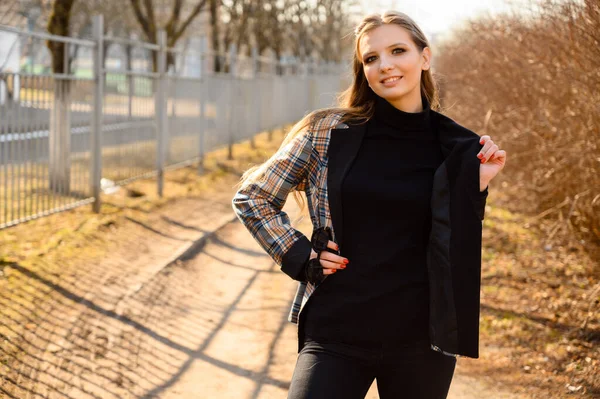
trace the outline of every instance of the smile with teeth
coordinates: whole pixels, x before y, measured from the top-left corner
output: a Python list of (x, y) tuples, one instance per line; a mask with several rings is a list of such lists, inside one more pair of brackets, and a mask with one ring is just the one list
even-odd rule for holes
[(382, 81), (382, 83), (390, 83), (401, 79), (403, 77), (394, 76), (396, 77), (393, 77), (387, 78)]

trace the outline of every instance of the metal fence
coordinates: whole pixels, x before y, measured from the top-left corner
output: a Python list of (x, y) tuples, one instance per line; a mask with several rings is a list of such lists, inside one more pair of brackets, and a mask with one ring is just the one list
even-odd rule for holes
[[(93, 38), (86, 40), (23, 31), (0, 25), (0, 33), (14, 35), (15, 39), (30, 46), (26, 66), (19, 65), (16, 71), (0, 70), (0, 229), (31, 219), (90, 203), (99, 211), (101, 186), (106, 182), (122, 185), (139, 178), (157, 176), (157, 191), (162, 195), (164, 170), (202, 162), (204, 153), (228, 145), (231, 157), (234, 143), (250, 138), (257, 133), (296, 121), (311, 110), (331, 105), (341, 87), (343, 77), (339, 65), (284, 63), (258, 56), (254, 50), (251, 56), (238, 55), (234, 47), (229, 54), (206, 51), (203, 39), (197, 48), (167, 48), (165, 32), (160, 32), (158, 45), (104, 36), (102, 16), (96, 16), (93, 23)], [(49, 57), (44, 41), (65, 44), (65, 71), (53, 74), (44, 63)], [(215, 72), (215, 63), (220, 63), (222, 72)]]

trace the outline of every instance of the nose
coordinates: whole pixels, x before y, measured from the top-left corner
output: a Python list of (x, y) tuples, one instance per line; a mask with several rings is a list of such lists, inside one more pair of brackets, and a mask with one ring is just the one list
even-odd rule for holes
[(388, 57), (383, 57), (381, 58), (380, 67), (380, 71), (382, 72), (386, 72), (392, 69), (393, 65), (387, 58)]

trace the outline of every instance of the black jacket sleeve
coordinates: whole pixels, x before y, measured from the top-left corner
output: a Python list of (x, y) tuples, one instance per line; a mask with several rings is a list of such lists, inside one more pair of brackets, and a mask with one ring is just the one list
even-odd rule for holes
[(300, 281), (305, 281), (305, 273), (304, 271), (310, 257), (312, 246), (310, 241), (304, 236), (303, 236), (293, 244), (291, 248), (284, 254), (282, 261), (282, 271), (295, 280)]

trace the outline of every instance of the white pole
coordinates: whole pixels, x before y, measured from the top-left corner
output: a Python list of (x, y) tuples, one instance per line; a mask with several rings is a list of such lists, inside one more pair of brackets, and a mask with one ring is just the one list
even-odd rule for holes
[(166, 44), (166, 33), (163, 29), (158, 32), (158, 42), (159, 48), (157, 56), (157, 62), (159, 77), (158, 86), (156, 96), (157, 138), (157, 152), (156, 157), (157, 179), (157, 189), (159, 197), (163, 197), (164, 181), (164, 169), (167, 145), (166, 141), (167, 127), (167, 90), (166, 57), (167, 53)]
[(199, 105), (200, 107), (199, 139), (199, 156), (198, 175), (202, 174), (204, 171), (205, 139), (206, 117), (206, 97), (208, 93), (207, 86), (208, 83), (206, 79), (207, 75), (204, 69), (204, 62), (206, 54), (207, 44), (207, 37), (202, 35), (200, 43), (200, 59), (199, 63), (200, 67), (200, 86), (201, 84)]
[(236, 87), (236, 59), (237, 49), (235, 44), (232, 44), (230, 48), (230, 62), (229, 67), (230, 82), (229, 86), (230, 88), (229, 92), (230, 102), (229, 100), (230, 108), (230, 117), (228, 122), (229, 132), (228, 160), (233, 160), (233, 147), (235, 140), (235, 132), (233, 128), (233, 123), (234, 119), (238, 117), (238, 113), (236, 111), (237, 103), (237, 99), (234, 95)]
[(92, 31), (95, 44), (93, 62), (94, 88), (91, 139), (91, 167), (90, 176), (91, 190), (94, 200), (92, 208), (94, 212), (99, 213), (101, 205), (101, 187), (100, 187), (102, 171), (102, 127), (104, 76), (104, 72), (102, 68), (103, 53), (104, 49), (103, 42), (103, 15), (95, 15), (93, 19)]

